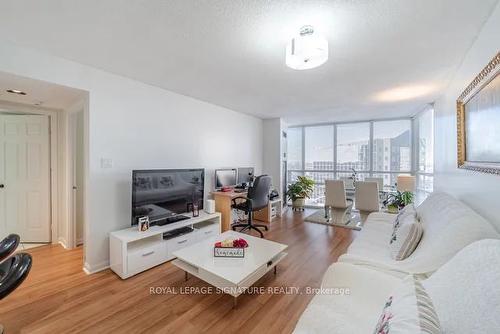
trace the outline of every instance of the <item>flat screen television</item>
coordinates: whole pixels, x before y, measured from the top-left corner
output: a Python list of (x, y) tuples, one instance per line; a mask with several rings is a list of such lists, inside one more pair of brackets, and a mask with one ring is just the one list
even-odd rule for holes
[(132, 225), (136, 225), (138, 217), (145, 216), (149, 216), (151, 225), (162, 225), (170, 218), (190, 211), (190, 207), (193, 203), (197, 203), (200, 210), (203, 209), (204, 189), (204, 169), (166, 169), (164, 170), (133, 170), (132, 175)]

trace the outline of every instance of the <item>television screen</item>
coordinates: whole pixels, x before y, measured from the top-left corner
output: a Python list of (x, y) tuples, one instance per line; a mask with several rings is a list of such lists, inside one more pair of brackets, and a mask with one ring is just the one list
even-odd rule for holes
[(149, 216), (150, 221), (153, 225), (157, 222), (173, 216), (188, 212), (192, 203), (198, 203), (199, 209), (203, 209), (204, 191), (204, 169), (176, 169), (174, 170), (134, 170), (132, 177), (132, 225), (137, 224), (137, 218), (143, 216)]
[(235, 186), (237, 183), (237, 170), (235, 169), (217, 169), (219, 170), (215, 170), (215, 186), (217, 189), (222, 187), (231, 186)]

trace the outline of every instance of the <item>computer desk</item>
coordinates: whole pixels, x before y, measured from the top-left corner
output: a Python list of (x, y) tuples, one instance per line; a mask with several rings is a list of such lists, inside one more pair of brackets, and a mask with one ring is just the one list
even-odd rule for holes
[[(226, 231), (231, 229), (232, 219), (232, 199), (239, 197), (245, 197), (247, 194), (247, 192), (242, 192), (228, 191), (230, 192), (213, 191), (211, 193), (214, 198), (215, 202), (215, 210), (221, 213), (221, 226), (222, 232)], [(279, 201), (279, 207), (281, 207), (281, 200), (276, 200), (270, 201), (267, 207), (259, 211), (255, 212), (253, 218), (266, 223), (270, 223), (272, 219), (271, 216), (271, 206)], [(277, 210), (277, 216), (281, 216), (281, 210)]]

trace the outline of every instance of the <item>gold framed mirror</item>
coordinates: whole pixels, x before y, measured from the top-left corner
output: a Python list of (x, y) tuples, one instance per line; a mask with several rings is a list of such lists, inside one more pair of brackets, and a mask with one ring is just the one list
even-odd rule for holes
[(458, 168), (500, 175), (500, 55), (499, 51), (494, 58), (490, 61), (461, 94), (457, 100), (457, 158)]

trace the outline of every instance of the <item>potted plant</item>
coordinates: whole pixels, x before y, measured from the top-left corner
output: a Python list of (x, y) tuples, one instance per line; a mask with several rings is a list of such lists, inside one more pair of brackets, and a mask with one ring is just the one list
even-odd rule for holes
[(389, 213), (397, 213), (400, 211), (399, 210), (412, 203), (414, 198), (414, 194), (412, 192), (408, 191), (404, 191), (402, 192), (398, 191), (395, 193), (389, 194), (387, 199), (385, 202), (386, 205)]
[(305, 176), (299, 176), (296, 182), (289, 185), (286, 195), (292, 202), (292, 208), (295, 210), (303, 210), (304, 208), (306, 198), (310, 198), (313, 192), (315, 183), (312, 179)]

